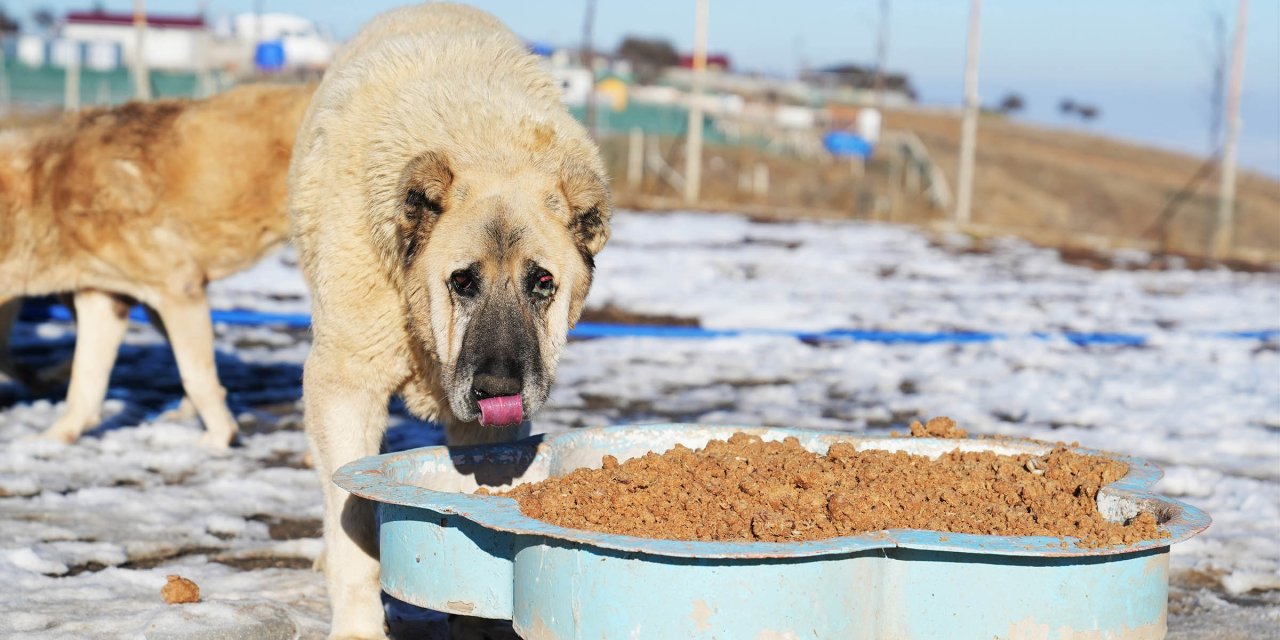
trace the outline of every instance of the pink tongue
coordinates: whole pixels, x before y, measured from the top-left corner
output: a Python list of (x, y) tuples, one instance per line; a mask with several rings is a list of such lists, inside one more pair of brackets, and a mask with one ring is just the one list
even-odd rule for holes
[(495, 397), (478, 400), (481, 413), (480, 422), (481, 426), (501, 426), (514, 425), (521, 422), (523, 414), (523, 407), (521, 398), (519, 395)]

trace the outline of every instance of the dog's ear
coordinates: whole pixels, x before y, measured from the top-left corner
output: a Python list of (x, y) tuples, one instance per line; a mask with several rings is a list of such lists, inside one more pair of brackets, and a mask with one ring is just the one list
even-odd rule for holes
[(403, 264), (408, 265), (416, 255), (418, 249), (438, 217), (444, 212), (455, 175), (444, 155), (434, 152), (425, 152), (407, 165), (402, 182), (402, 214), (397, 221)]
[(593, 264), (592, 258), (603, 248), (610, 235), (611, 203), (606, 178), (584, 163), (571, 161), (562, 166), (560, 178), (560, 189), (567, 202), (569, 211), (568, 227), (580, 252), (589, 265)]
[(446, 158), (441, 154), (434, 152), (426, 152), (414, 159), (407, 168), (404, 183), (405, 187), (404, 216), (411, 221), (418, 221), (442, 214), (455, 175)]

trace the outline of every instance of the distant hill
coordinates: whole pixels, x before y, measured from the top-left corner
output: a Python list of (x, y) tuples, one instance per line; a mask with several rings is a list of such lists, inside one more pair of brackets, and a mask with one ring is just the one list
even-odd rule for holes
[[(1177, 252), (1196, 254), (1204, 251), (1216, 213), (1217, 174), (1211, 172), (1183, 202), (1171, 219), (1161, 225), (1161, 214), (1203, 165), (1204, 159), (1088, 134), (1027, 125), (997, 115), (984, 115), (979, 123), (973, 221), (1003, 228), (1037, 230), (1062, 234), (1083, 233), (1160, 243)], [(1239, 184), (1236, 256), (1252, 259), (1280, 260), (1280, 182), (1255, 173), (1243, 172)], [(956, 176), (960, 131), (959, 114), (938, 111), (906, 110), (885, 113), (885, 128), (915, 131), (951, 180)]]

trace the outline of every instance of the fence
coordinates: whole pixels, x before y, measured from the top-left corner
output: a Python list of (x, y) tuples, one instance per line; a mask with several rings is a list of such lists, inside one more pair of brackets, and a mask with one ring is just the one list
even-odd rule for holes
[[(9, 102), (36, 106), (61, 107), (64, 103), (67, 86), (67, 69), (58, 67), (31, 67), (13, 60), (6, 60), (4, 67), (4, 78), (7, 82)], [(78, 72), (80, 103), (86, 106), (109, 105), (122, 103), (132, 98), (134, 93), (132, 80), (126, 68), (104, 71), (81, 67)], [(156, 97), (196, 97), (200, 92), (199, 76), (195, 73), (151, 71), (150, 76), (152, 95)]]

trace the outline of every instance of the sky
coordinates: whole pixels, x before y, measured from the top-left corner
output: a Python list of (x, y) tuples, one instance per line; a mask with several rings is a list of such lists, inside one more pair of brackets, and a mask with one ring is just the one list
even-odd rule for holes
[[(1022, 117), (1038, 123), (1091, 129), (1099, 133), (1203, 155), (1209, 147), (1211, 15), (1221, 11), (1232, 30), (1236, 3), (1231, 0), (988, 0), (983, 3), (980, 94), (984, 103), (993, 104), (1012, 91), (1023, 96), (1028, 107)], [(736, 68), (783, 75), (794, 74), (799, 68), (844, 62), (873, 63), (881, 0), (711, 0), (709, 40), (712, 51), (728, 53)], [(961, 100), (968, 3), (963, 0), (899, 0), (890, 3), (888, 53), (889, 69), (908, 73), (926, 105), (957, 106)], [(1280, 177), (1280, 1), (1250, 1), (1242, 111), (1241, 162), (1247, 168)], [(694, 0), (597, 0), (594, 41), (598, 49), (611, 49), (627, 34), (663, 37), (685, 51), (691, 47), (694, 17)], [(586, 0), (474, 0), (471, 4), (490, 11), (527, 39), (569, 46), (580, 43)], [(309, 15), (343, 39), (350, 36), (375, 13), (402, 3), (380, 0), (358, 2), (318, 2), (302, 0), (260, 0), (264, 9)], [(1062, 97), (1098, 106), (1102, 116), (1090, 125), (1062, 120), (1056, 108)], [(91, 6), (89, 0), (7, 1), (3, 5), (22, 18), (41, 6), (60, 11)], [(195, 0), (149, 0), (152, 12), (193, 13), (201, 3)], [(253, 10), (254, 0), (206, 0), (213, 15)], [(102, 0), (107, 9), (128, 11), (131, 0)]]

